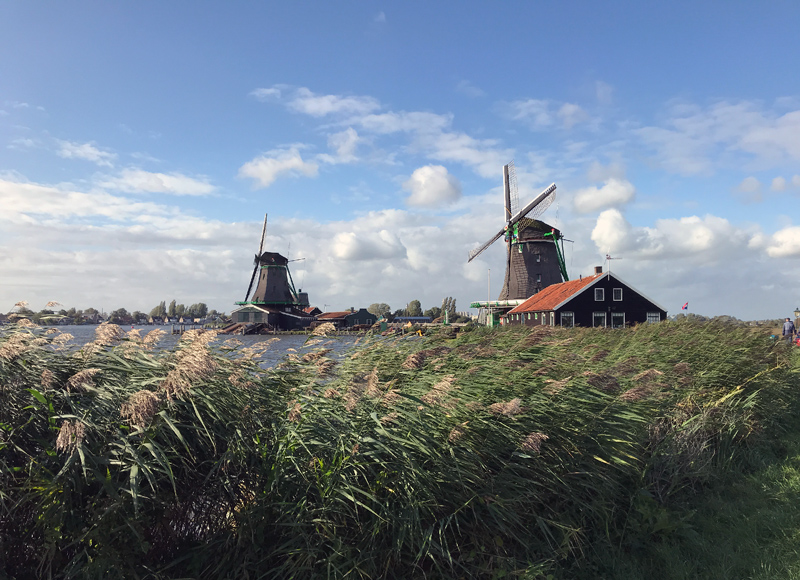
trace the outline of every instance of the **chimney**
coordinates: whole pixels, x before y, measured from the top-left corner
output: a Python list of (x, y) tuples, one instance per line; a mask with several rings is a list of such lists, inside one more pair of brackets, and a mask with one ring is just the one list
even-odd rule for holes
[(601, 266), (595, 266), (595, 274), (602, 274), (603, 272), (603, 267)]
[(354, 307), (350, 307), (350, 312), (353, 313), (354, 311)]

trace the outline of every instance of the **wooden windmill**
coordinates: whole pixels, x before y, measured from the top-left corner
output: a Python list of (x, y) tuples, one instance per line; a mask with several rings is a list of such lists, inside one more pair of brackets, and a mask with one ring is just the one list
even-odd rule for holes
[(514, 166), (512, 162), (503, 167), (504, 213), (505, 224), (499, 232), (486, 242), (470, 252), (468, 262), (473, 260), (502, 236), (506, 240), (507, 250), (507, 257), (504, 284), (498, 300), (524, 300), (551, 284), (569, 280), (563, 258), (563, 243), (561, 233), (551, 226), (537, 219), (554, 202), (556, 185), (552, 184), (523, 208), (518, 211), (518, 193)]
[[(264, 252), (263, 247), (267, 224), (266, 214), (259, 249), (254, 259), (254, 268), (248, 288), (245, 299), (241, 304), (247, 303), (274, 306), (296, 305), (301, 303), (300, 297), (295, 289), (288, 266), (289, 260), (280, 254), (273, 252)], [(255, 290), (250, 298), (250, 293), (257, 278), (258, 280)]]

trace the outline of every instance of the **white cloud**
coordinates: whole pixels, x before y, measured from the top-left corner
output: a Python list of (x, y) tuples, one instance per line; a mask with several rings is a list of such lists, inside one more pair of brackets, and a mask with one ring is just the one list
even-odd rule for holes
[(100, 166), (113, 167), (112, 161), (118, 156), (112, 153), (98, 149), (93, 143), (83, 143), (83, 144), (60, 140), (58, 139), (59, 149), (57, 153), (60, 157), (70, 159), (81, 159), (93, 162)]
[(561, 121), (565, 129), (570, 129), (577, 124), (589, 120), (589, 116), (587, 112), (578, 105), (570, 103), (565, 103), (558, 109), (557, 116)]
[(149, 172), (139, 169), (124, 169), (119, 176), (102, 182), (101, 186), (120, 191), (134, 193), (138, 192), (159, 193), (165, 193), (177, 195), (208, 195), (214, 191), (214, 187), (205, 179), (195, 179), (179, 173), (166, 174)]
[(691, 259), (707, 264), (711, 264), (723, 257), (731, 257), (737, 252), (747, 248), (751, 235), (735, 227), (724, 218), (708, 215), (702, 218), (695, 216), (685, 217), (678, 219), (662, 219), (656, 221), (655, 227), (633, 227), (617, 209), (607, 209), (599, 215), (591, 236), (598, 250), (603, 253), (621, 254), (626, 258), (653, 260), (676, 259), (687, 260)]
[(23, 150), (30, 149), (36, 146), (36, 142), (32, 139), (28, 138), (18, 138), (11, 141), (7, 148), (17, 150)]
[(595, 85), (595, 89), (596, 95), (597, 100), (600, 104), (607, 105), (611, 103), (613, 99), (613, 87), (609, 84), (605, 82), (601, 81), (596, 81)]
[(422, 133), (435, 133), (443, 130), (449, 126), (452, 121), (452, 115), (443, 115), (425, 112), (410, 112), (400, 111), (365, 115), (351, 119), (350, 122), (357, 124), (369, 132), (380, 134), (389, 134), (399, 132)]
[(472, 84), (470, 81), (465, 80), (461, 80), (456, 86), (456, 91), (469, 97), (476, 98), (485, 96), (486, 92)]
[(735, 190), (743, 195), (745, 201), (754, 202), (758, 202), (762, 201), (762, 185), (758, 179), (752, 176), (750, 176), (743, 179), (743, 181), (737, 186)]
[(780, 115), (756, 102), (744, 101), (733, 103), (722, 101), (705, 108), (690, 103), (678, 103), (672, 105), (662, 126), (643, 127), (635, 132), (644, 142), (655, 150), (656, 156), (652, 159), (665, 169), (684, 175), (709, 174), (721, 166), (742, 166), (745, 162), (755, 168), (763, 169), (800, 160), (800, 141), (796, 137), (800, 129), (800, 111), (793, 111)]
[(549, 100), (530, 99), (512, 101), (500, 107), (511, 119), (520, 121), (536, 131), (554, 127), (558, 121), (562, 127), (567, 130), (580, 123), (587, 122), (591, 118), (586, 111), (578, 105), (573, 103), (563, 103), (559, 105)]
[(328, 140), (328, 147), (335, 151), (335, 156), (320, 156), (321, 159), (330, 163), (349, 163), (357, 161), (356, 150), (361, 139), (358, 134), (351, 126), (344, 131), (329, 135)]
[(347, 261), (360, 261), (380, 259), (385, 260), (406, 258), (406, 249), (398, 237), (385, 228), (375, 233), (369, 232), (342, 232), (335, 235), (332, 241), (332, 253), (336, 258)]
[(297, 146), (286, 149), (271, 150), (244, 164), (239, 170), (239, 176), (252, 178), (257, 182), (257, 186), (263, 188), (269, 187), (277, 178), (283, 175), (293, 176), (304, 175), (308, 177), (316, 177), (318, 173), (318, 167), (316, 163), (304, 161), (301, 156)]
[(766, 247), (766, 251), (769, 256), (775, 258), (800, 258), (800, 226), (791, 226), (783, 229), (773, 234)]
[(579, 190), (575, 195), (575, 210), (580, 213), (590, 213), (605, 208), (623, 205), (633, 200), (635, 196), (635, 187), (627, 180), (614, 177), (607, 179), (602, 187), (589, 187)]
[(380, 103), (372, 97), (356, 96), (324, 95), (318, 95), (304, 87), (299, 87), (287, 105), (292, 110), (315, 117), (321, 117), (332, 114), (339, 113), (365, 115), (380, 108)]
[(135, 202), (103, 192), (83, 192), (56, 188), (51, 186), (0, 179), (0, 204), (3, 208), (0, 219), (15, 223), (34, 223), (41, 219), (51, 219), (64, 220), (73, 218), (100, 217), (116, 220), (130, 219), (141, 214), (164, 214), (166, 209), (155, 204)]
[(787, 182), (785, 178), (781, 176), (773, 178), (771, 185), (771, 191), (782, 192), (787, 189)]
[(274, 88), (257, 88), (250, 92), (250, 95), (261, 101), (266, 101), (272, 98), (281, 98), (281, 90), (278, 88), (272, 87)]
[(379, 23), (385, 23), (386, 21), (386, 17), (385, 13), (381, 10), (374, 18), (374, 22)]
[(508, 104), (508, 109), (512, 119), (523, 121), (531, 127), (535, 129), (541, 129), (546, 128), (552, 125), (554, 121), (549, 102), (545, 100), (531, 99), (514, 101)]
[(409, 206), (435, 208), (451, 204), (457, 201), (461, 196), (461, 185), (455, 177), (449, 174), (446, 168), (440, 165), (431, 165), (417, 168), (403, 186), (411, 195), (405, 200)]

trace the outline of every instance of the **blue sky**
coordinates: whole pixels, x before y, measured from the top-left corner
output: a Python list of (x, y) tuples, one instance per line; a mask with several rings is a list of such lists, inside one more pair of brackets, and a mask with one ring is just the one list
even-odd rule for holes
[(687, 300), (693, 312), (753, 318), (782, 317), (800, 303), (800, 225), (796, 216), (800, 194), (800, 5), (788, 2), (618, 3), (572, 2), (448, 2), (120, 3), (78, 2), (54, 4), (7, 2), (0, 5), (0, 311), (26, 299), (36, 310), (52, 299), (68, 306), (149, 310), (161, 300), (201, 301), (226, 312), (244, 295), (264, 213), (269, 213), (268, 248), (298, 259), (292, 275), (318, 306), (334, 309), (386, 301), (395, 309), (416, 298), (427, 308), (452, 295), (461, 309), (486, 296), (488, 269), (494, 298), (502, 283), (504, 247), (499, 243), (467, 265), (466, 253), (501, 227), (501, 165), (514, 159), (523, 203), (552, 182), (558, 184), (557, 201), (543, 217), (570, 238), (566, 257), (571, 277), (588, 273), (611, 252), (614, 272), (674, 313)]

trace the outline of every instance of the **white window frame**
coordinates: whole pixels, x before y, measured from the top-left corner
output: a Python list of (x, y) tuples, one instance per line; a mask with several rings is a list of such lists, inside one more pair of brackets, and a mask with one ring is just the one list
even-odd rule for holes
[(623, 299), (623, 289), (621, 288), (614, 288), (613, 291), (613, 301), (622, 301)]
[(605, 302), (604, 292), (604, 288), (595, 288), (594, 291), (594, 297), (595, 301)]
[[(565, 312), (562, 311), (560, 314), (560, 323), (562, 327), (566, 327), (570, 328), (574, 327), (574, 312), (569, 311)], [(564, 321), (565, 315), (568, 320), (570, 324), (565, 326), (565, 319)]]
[(647, 323), (651, 323), (660, 322), (661, 320), (660, 312), (647, 312)]
[(538, 264), (541, 260), (541, 255), (537, 253), (536, 256), (536, 261)]
[(555, 313), (556, 312), (552, 311), (550, 313), (550, 326), (555, 326)]
[[(613, 328), (624, 328), (625, 326), (625, 313), (623, 312), (612, 312), (611, 315), (611, 327)], [(614, 325), (614, 321), (615, 317), (618, 318), (621, 316), (622, 318), (622, 325), (619, 327), (615, 327)]]
[(537, 274), (536, 277), (537, 277), (536, 280), (537, 282), (541, 282), (541, 274)]
[(607, 315), (605, 311), (595, 311), (592, 315), (592, 326), (595, 327), (600, 327), (595, 324), (596, 320), (599, 316), (603, 316), (603, 323), (602, 327), (605, 328), (607, 325)]

